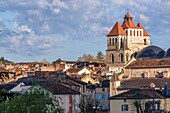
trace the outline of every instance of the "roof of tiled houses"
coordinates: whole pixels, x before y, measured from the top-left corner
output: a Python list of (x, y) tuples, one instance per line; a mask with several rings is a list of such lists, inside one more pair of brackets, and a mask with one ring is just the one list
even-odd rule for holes
[(158, 78), (152, 77), (147, 78), (137, 77), (133, 77), (131, 78), (126, 80), (122, 80), (121, 83), (121, 85), (116, 89), (121, 90), (135, 89), (144, 88), (149, 88), (151, 84), (151, 83), (155, 84), (155, 88), (162, 88), (164, 87), (166, 83), (170, 85), (170, 78), (164, 78), (166, 77), (162, 78)]
[(127, 34), (125, 32), (119, 23), (120, 22), (116, 22), (116, 23), (107, 36), (112, 36), (123, 35)]
[(120, 99), (163, 99), (164, 97), (160, 94), (153, 90), (149, 89), (133, 89), (126, 92), (123, 92), (123, 93), (110, 97), (110, 100), (118, 99), (122, 100)]

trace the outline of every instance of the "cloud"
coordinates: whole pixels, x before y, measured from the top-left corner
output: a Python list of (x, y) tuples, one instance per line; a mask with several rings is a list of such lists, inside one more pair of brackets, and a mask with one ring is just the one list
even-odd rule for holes
[[(10, 27), (5, 24), (8, 20), (6, 19), (1, 21), (3, 27), (1, 35), (1, 40), (4, 39), (1, 43), (1, 47), (5, 47), (9, 51), (13, 51), (19, 54), (33, 54), (31, 55), (45, 54), (53, 50), (58, 45), (62, 45), (62, 41), (56, 36), (61, 36), (64, 38), (61, 40), (69, 40), (67, 41), (76, 40), (88, 40), (94, 38), (106, 37), (109, 29), (113, 26), (116, 21), (123, 22), (123, 17), (126, 12), (130, 12), (134, 18), (135, 23), (140, 22), (142, 23), (144, 27), (148, 29), (149, 34), (155, 34), (159, 35), (161, 34), (168, 33), (169, 29), (165, 30), (163, 29), (170, 26), (168, 22), (170, 19), (169, 4), (168, 0), (164, 0), (164, 3), (159, 0), (143, 0), (145, 1), (137, 0), (108, 0), (106, 1), (96, 0), (36, 0), (22, 1), (24, 0), (4, 0), (0, 2), (0, 10), (4, 12), (9, 12), (14, 14), (15, 18), (12, 20), (10, 20)], [(55, 35), (57, 38), (51, 38), (51, 35)], [(9, 48), (7, 46), (8, 44)]]

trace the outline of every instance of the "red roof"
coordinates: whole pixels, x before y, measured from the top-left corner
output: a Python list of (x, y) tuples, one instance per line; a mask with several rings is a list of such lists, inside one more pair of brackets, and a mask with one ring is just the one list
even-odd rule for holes
[(125, 14), (124, 18), (134, 18), (129, 14), (131, 13), (126, 13), (128, 14)]
[(146, 36), (150, 36), (140, 23), (138, 23), (137, 26), (142, 29), (143, 29), (143, 35)]
[(124, 21), (122, 24), (122, 26), (124, 29), (131, 28), (138, 28), (135, 24), (133, 20), (126, 20), (128, 21)]
[(116, 23), (109, 33), (108, 36), (114, 36), (121, 35), (125, 35), (125, 32), (119, 23), (120, 22), (116, 22)]

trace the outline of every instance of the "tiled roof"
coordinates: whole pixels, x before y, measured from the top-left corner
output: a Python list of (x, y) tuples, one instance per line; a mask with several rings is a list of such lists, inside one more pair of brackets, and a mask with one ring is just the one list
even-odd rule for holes
[(72, 73), (77, 73), (84, 68), (69, 68), (67, 71), (67, 72)]
[(170, 58), (163, 58), (161, 59), (156, 59), (142, 60), (135, 61), (130, 64), (124, 68), (126, 68), (126, 69), (130, 68), (134, 69), (132, 68), (153, 68), (166, 67), (170, 67)]
[(67, 94), (79, 94), (81, 93), (77, 91), (65, 86), (66, 85), (62, 85), (62, 84), (58, 82), (59, 83), (53, 83), (43, 84), (48, 87), (46, 88), (54, 94), (54, 95)]
[(134, 18), (130, 15), (129, 11), (127, 14), (125, 14), (124, 18)]
[(118, 88), (118, 90), (122, 90), (133, 89), (145, 88), (149, 88), (151, 83), (154, 83), (155, 84), (155, 88), (163, 88), (167, 82), (167, 84), (170, 84), (170, 78), (157, 78), (151, 77), (147, 78), (137, 77), (132, 77), (132, 78), (125, 80), (121, 81), (121, 84)]
[(143, 35), (146, 36), (150, 36), (140, 23), (138, 23), (137, 26), (142, 29), (143, 29)]
[(1, 67), (0, 68), (0, 72), (7, 72), (7, 70), (5, 68)]
[(124, 21), (122, 24), (122, 28), (124, 29), (131, 28), (136, 28), (134, 29), (138, 28), (135, 24), (133, 20), (126, 20), (128, 21)]
[(153, 90), (149, 89), (134, 89), (130, 90), (126, 92), (120, 94), (110, 97), (110, 100), (119, 99), (159, 99), (164, 98), (162, 95)]
[(117, 21), (116, 23), (109, 33), (108, 36), (114, 36), (121, 35), (125, 35), (125, 32), (121, 26)]

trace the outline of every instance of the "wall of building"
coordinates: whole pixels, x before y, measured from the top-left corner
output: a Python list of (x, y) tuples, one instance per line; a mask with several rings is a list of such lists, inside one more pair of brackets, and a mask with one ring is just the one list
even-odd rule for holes
[(143, 74), (145, 77), (154, 77), (158, 75), (159, 73), (163, 72), (164, 77), (169, 77), (170, 68), (167, 68), (163, 67), (161, 68), (152, 68), (138, 69), (125, 69), (125, 75), (130, 75), (132, 77), (142, 77)]

